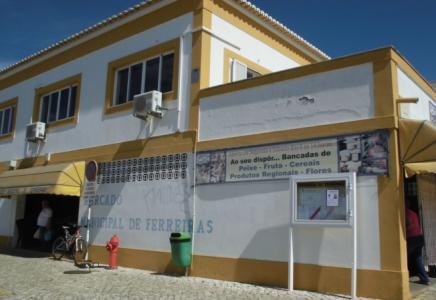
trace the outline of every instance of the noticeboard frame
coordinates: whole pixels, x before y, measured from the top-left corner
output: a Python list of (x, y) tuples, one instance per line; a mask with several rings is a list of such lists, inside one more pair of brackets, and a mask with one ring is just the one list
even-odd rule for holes
[[(356, 174), (354, 173), (332, 173), (316, 175), (299, 175), (291, 176), (290, 180), (291, 208), (291, 221), (290, 219), (291, 226), (327, 227), (352, 227), (354, 209), (356, 194)], [(321, 183), (336, 182), (339, 181), (345, 181), (345, 219), (341, 220), (328, 219), (324, 220), (316, 219), (298, 219), (297, 215), (298, 213), (298, 183)]]

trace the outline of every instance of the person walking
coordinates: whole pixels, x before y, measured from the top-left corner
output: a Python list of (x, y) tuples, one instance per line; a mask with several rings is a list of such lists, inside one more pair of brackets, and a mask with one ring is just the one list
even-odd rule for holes
[(412, 273), (416, 273), (420, 280), (416, 283), (427, 285), (429, 285), (430, 281), (426, 271), (423, 264), (422, 253), (422, 249), (424, 245), (424, 239), (418, 216), (414, 211), (409, 208), (406, 208), (406, 226), (407, 248), (408, 259), (409, 269)]
[(42, 204), (42, 208), (38, 216), (37, 220), (37, 224), (39, 232), (39, 236), (40, 244), (41, 247), (45, 248), (46, 244), (45, 237), (47, 230), (50, 228), (52, 216), (53, 216), (53, 212), (49, 205), (49, 203), (47, 200), (43, 200), (41, 206)]

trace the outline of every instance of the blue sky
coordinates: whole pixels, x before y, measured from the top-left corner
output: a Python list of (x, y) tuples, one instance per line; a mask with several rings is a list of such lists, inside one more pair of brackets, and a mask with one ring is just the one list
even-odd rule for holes
[[(394, 46), (429, 80), (436, 80), (436, 0), (252, 0), (251, 2), (262, 9), (329, 55), (333, 58), (390, 45)], [(94, 0), (56, 1), (42, 0), (36, 1), (0, 0), (0, 68), (12, 63), (125, 9), (137, 3), (135, 0)]]

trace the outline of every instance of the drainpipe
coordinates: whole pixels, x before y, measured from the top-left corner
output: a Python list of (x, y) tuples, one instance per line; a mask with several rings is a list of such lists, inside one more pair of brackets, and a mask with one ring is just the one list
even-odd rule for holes
[(182, 117), (181, 113), (182, 111), (181, 106), (182, 106), (183, 84), (182, 78), (184, 69), (183, 71), (184, 47), (183, 49), (184, 42), (184, 38), (187, 33), (183, 33), (179, 38), (179, 66), (178, 87), (177, 108), (177, 115), (178, 113), (177, 122), (177, 132), (180, 132), (182, 125)]
[[(193, 210), (192, 219), (192, 227), (191, 244), (192, 242), (191, 252), (192, 260), (194, 257), (195, 235), (196, 214), (196, 169), (197, 143), (198, 133), (195, 129), (195, 135), (193, 157), (193, 205), (192, 212)], [(191, 262), (191, 266), (193, 265)]]
[[(241, 48), (237, 45), (231, 42), (225, 38), (215, 33), (210, 29), (206, 27), (202, 26), (184, 32), (179, 38), (179, 65), (178, 86), (177, 109), (178, 116), (177, 125), (177, 132), (181, 132), (182, 122), (182, 118), (181, 114), (182, 110), (182, 96), (184, 91), (183, 80), (183, 71), (184, 63), (183, 65), (184, 51), (184, 39), (187, 35), (195, 33), (201, 31), (203, 31), (222, 42), (235, 49), (239, 51)], [(192, 52), (191, 55), (192, 57)]]

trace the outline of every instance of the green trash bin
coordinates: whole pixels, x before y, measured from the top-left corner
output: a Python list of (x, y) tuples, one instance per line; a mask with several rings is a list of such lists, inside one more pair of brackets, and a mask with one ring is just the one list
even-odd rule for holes
[(192, 246), (191, 234), (187, 232), (173, 232), (170, 236), (171, 252), (173, 261), (177, 266), (185, 268), (190, 267), (192, 258), (191, 252)]

